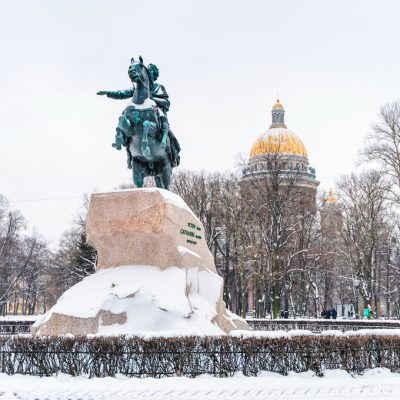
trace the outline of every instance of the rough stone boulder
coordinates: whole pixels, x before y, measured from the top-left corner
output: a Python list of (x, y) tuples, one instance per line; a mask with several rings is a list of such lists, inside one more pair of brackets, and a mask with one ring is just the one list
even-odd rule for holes
[(179, 196), (162, 189), (133, 189), (92, 195), (87, 220), (87, 240), (98, 252), (97, 271), (65, 292), (54, 307), (33, 325), (32, 333), (42, 335), (72, 334), (76, 335), (93, 334), (137, 334), (168, 335), (191, 334), (219, 334), (238, 329), (249, 329), (247, 323), (226, 309), (222, 299), (223, 279), (217, 274), (214, 261), (205, 241), (203, 225)]

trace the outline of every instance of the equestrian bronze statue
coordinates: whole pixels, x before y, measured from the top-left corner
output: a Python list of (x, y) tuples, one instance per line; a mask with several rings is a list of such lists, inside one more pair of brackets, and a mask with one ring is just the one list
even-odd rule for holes
[(167, 115), (170, 105), (169, 97), (164, 86), (156, 82), (159, 75), (158, 69), (153, 63), (146, 67), (141, 56), (138, 61), (132, 59), (128, 71), (128, 75), (132, 83), (132, 88), (121, 91), (99, 91), (97, 95), (104, 95), (113, 99), (125, 99), (132, 98), (120, 117), (116, 130), (115, 141), (112, 146), (120, 151), (122, 146), (126, 148), (128, 157), (128, 168), (132, 169), (134, 183), (136, 187), (142, 188), (145, 176), (154, 176), (157, 187), (169, 189), (173, 167), (179, 166), (180, 160), (180, 146), (169, 126)]

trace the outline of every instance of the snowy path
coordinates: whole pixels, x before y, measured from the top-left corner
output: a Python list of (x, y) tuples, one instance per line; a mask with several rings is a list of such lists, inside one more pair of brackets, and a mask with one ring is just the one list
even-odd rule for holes
[(400, 374), (392, 374), (386, 370), (377, 369), (368, 372), (363, 376), (353, 378), (344, 371), (327, 371), (325, 378), (318, 378), (310, 372), (298, 374), (293, 373), (286, 377), (271, 373), (264, 373), (257, 377), (244, 377), (239, 375), (233, 378), (222, 379), (209, 377), (200, 377), (195, 379), (179, 378), (154, 379), (150, 378), (142, 379), (121, 377), (117, 378), (105, 378), (87, 379), (82, 377), (74, 378), (65, 375), (52, 378), (40, 378), (20, 375), (14, 376), (0, 375), (0, 400), (16, 399), (31, 400), (37, 399), (50, 400), (84, 399), (89, 400), (134, 400), (138, 399), (199, 400), (279, 399), (326, 400), (344, 400), (348, 399), (363, 400), (386, 400), (400, 398)]

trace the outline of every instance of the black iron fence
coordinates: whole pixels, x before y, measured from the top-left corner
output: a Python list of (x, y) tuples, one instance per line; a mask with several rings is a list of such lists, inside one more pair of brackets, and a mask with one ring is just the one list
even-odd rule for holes
[[(247, 319), (249, 325), (253, 330), (270, 331), (274, 331), (281, 330), (285, 331), (294, 330), (309, 330), (315, 333), (319, 333), (328, 330), (334, 330), (345, 331), (365, 329), (400, 329), (400, 321), (371, 320), (337, 320), (315, 319), (280, 319), (276, 320), (266, 319)], [(0, 335), (4, 335), (30, 333), (30, 328), (34, 321), (32, 320), (0, 320)]]
[(253, 330), (272, 331), (281, 330), (285, 331), (294, 330), (309, 330), (316, 333), (328, 330), (334, 330), (345, 331), (365, 329), (400, 329), (400, 321), (368, 320), (344, 320), (308, 319), (280, 319), (276, 320), (266, 319), (248, 319), (247, 322)]
[(0, 335), (8, 335), (19, 334), (30, 333), (30, 330), (31, 326), (34, 322), (35, 321), (19, 320), (0, 320)]
[(13, 335), (0, 337), (0, 372), (11, 374), (25, 374), (47, 376), (59, 373), (65, 373), (73, 376), (84, 375), (91, 377), (102, 377), (123, 374), (127, 376), (150, 377), (184, 376), (193, 377), (203, 374), (209, 374), (222, 377), (230, 376), (240, 371), (247, 376), (257, 375), (261, 371), (269, 371), (286, 374), (290, 371), (300, 372), (312, 370), (321, 376), (326, 369), (342, 369), (354, 374), (358, 374), (369, 368), (384, 367), (400, 373), (400, 336), (354, 336), (344, 337), (304, 336), (273, 338), (203, 337), (185, 337), (144, 339), (136, 337), (37, 337)]
[[(400, 329), (400, 321), (370, 320), (342, 320), (310, 319), (280, 319), (276, 320), (266, 319), (248, 319), (247, 322), (253, 330), (270, 331), (274, 331), (281, 330), (285, 331), (294, 330), (309, 330), (315, 333), (319, 333), (328, 330), (334, 330), (345, 331), (365, 329)], [(0, 335), (21, 334), (25, 334), (30, 333), (30, 328), (34, 321), (32, 320), (0, 320)]]

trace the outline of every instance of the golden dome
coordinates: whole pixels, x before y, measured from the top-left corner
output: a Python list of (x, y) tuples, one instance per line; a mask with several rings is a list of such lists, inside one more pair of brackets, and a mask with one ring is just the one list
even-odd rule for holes
[(332, 189), (330, 189), (328, 195), (327, 199), (326, 197), (326, 202), (329, 203), (336, 203), (337, 199), (333, 196), (333, 192)]
[(273, 106), (272, 109), (283, 109), (283, 107), (281, 103), (280, 105), (280, 101), (278, 98), (276, 102)]
[(307, 157), (306, 149), (300, 138), (292, 131), (286, 128), (272, 128), (261, 134), (253, 144), (250, 154), (251, 157), (263, 154), (274, 153), (282, 153), (302, 155), (302, 156)]

